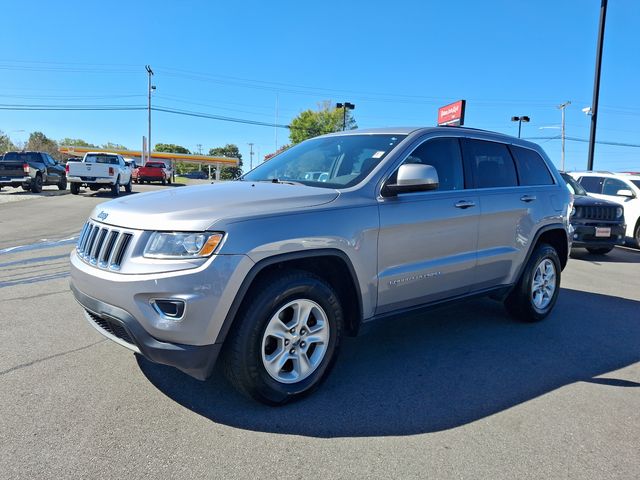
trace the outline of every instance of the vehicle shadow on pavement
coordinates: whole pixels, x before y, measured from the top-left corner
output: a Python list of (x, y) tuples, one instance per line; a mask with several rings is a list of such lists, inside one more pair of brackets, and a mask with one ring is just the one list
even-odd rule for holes
[(392, 436), (419, 434), (455, 428), (500, 412), (569, 384), (580, 381), (593, 382), (599, 388), (619, 388), (639, 385), (614, 379), (594, 378), (640, 361), (640, 302), (609, 296), (562, 289), (556, 308), (549, 318), (538, 324), (525, 324), (512, 321), (506, 314), (501, 304), (488, 299), (473, 300), (465, 304), (440, 309), (425, 315), (385, 322), (364, 336), (345, 339), (338, 362), (326, 382), (313, 394), (301, 401), (278, 408), (268, 407), (245, 398), (234, 391), (221, 375), (219, 367), (209, 382), (199, 382), (171, 368), (154, 364), (138, 356), (139, 366), (146, 377), (163, 393), (185, 407), (215, 422), (247, 430), (327, 438), (335, 437)]
[(628, 247), (616, 247), (610, 252), (604, 255), (590, 254), (587, 250), (581, 249), (572, 249), (571, 254), (571, 259), (573, 260), (588, 261), (595, 264), (606, 263), (640, 263), (640, 250)]

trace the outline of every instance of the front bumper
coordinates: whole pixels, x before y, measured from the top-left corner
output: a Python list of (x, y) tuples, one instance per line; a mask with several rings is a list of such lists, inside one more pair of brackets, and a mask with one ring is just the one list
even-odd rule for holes
[[(209, 375), (224, 340), (220, 333), (241, 283), (254, 263), (245, 255), (221, 255), (213, 257), (200, 267), (170, 272), (147, 274), (125, 274), (109, 271), (89, 264), (80, 258), (74, 250), (71, 254), (71, 288), (77, 301), (84, 307), (88, 322), (102, 334), (119, 344), (139, 353), (151, 361), (175, 367), (196, 378), (203, 379)], [(156, 308), (153, 300), (174, 299), (185, 303), (184, 313), (178, 318), (169, 318)]]
[(179, 344), (159, 341), (147, 333), (136, 319), (123, 309), (108, 304), (84, 294), (71, 283), (71, 289), (76, 299), (85, 310), (85, 318), (95, 329), (106, 337), (123, 346), (143, 356), (153, 362), (175, 367), (191, 376), (200, 380), (204, 380), (209, 377), (221, 350), (222, 344), (215, 344), (199, 346)]
[[(595, 247), (605, 247), (624, 244), (625, 238), (626, 224), (604, 224), (590, 225), (572, 224), (573, 230), (572, 247), (578, 248)], [(606, 237), (596, 237), (596, 228), (611, 228), (610, 236)]]

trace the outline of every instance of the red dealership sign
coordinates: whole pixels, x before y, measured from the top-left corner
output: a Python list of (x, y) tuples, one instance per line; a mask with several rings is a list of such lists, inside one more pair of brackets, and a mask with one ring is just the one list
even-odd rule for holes
[(460, 126), (464, 124), (465, 105), (467, 101), (463, 100), (460, 100), (454, 103), (438, 108), (438, 126), (450, 125), (455, 126)]

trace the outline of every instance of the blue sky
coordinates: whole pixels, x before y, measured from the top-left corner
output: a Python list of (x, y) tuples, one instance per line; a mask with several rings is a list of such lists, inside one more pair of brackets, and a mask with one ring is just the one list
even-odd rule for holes
[[(517, 124), (510, 121), (512, 115), (529, 115), (532, 123), (523, 124), (523, 137), (558, 136), (561, 116), (556, 106), (567, 100), (573, 101), (566, 111), (567, 136), (588, 139), (590, 120), (581, 110), (592, 102), (600, 0), (534, 1), (414, 1), (386, 2), (326, 0), (322, 2), (280, 1), (263, 2), (163, 1), (56, 2), (23, 0), (2, 5), (3, 23), (0, 33), (0, 104), (91, 105), (146, 105), (147, 78), (144, 64), (150, 64), (155, 72), (153, 105), (262, 122), (287, 124), (299, 113), (324, 101), (356, 103), (354, 115), (359, 127), (435, 124), (437, 107), (462, 98), (467, 100), (466, 125), (517, 135)], [(636, 0), (611, 0), (608, 6), (597, 140), (640, 145), (640, 34), (640, 3)], [(0, 110), (0, 128), (15, 141), (25, 141), (30, 131), (40, 130), (52, 138), (77, 137), (98, 144), (112, 141), (138, 150), (147, 129), (147, 111), (22, 111)], [(201, 143), (203, 151), (228, 143), (237, 143), (248, 166), (250, 142), (254, 143), (254, 163), (288, 141), (288, 130), (154, 112), (152, 142), (182, 144), (194, 152)], [(595, 169), (640, 170), (640, 147), (596, 145)], [(586, 169), (588, 144), (566, 141), (566, 169)], [(559, 167), (561, 141), (538, 140)]]

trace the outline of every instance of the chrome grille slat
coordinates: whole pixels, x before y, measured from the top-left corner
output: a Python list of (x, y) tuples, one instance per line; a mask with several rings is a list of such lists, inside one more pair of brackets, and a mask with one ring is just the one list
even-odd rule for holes
[(89, 233), (88, 239), (83, 250), (83, 255), (85, 259), (89, 258), (94, 242), (96, 236), (98, 232), (99, 228), (97, 225), (94, 225)]
[(117, 249), (114, 253), (113, 259), (109, 267), (115, 269), (119, 269), (126, 250), (133, 236), (132, 234), (125, 233), (122, 237), (122, 239)]
[(99, 266), (104, 267), (108, 266), (112, 254), (114, 250), (114, 247), (120, 233), (119, 231), (115, 230), (111, 230), (107, 240), (101, 253), (99, 259)]
[(106, 233), (106, 229), (102, 229), (98, 227), (96, 235), (95, 235), (92, 247), (90, 251), (89, 258), (90, 263), (95, 264), (98, 252), (99, 249)]

